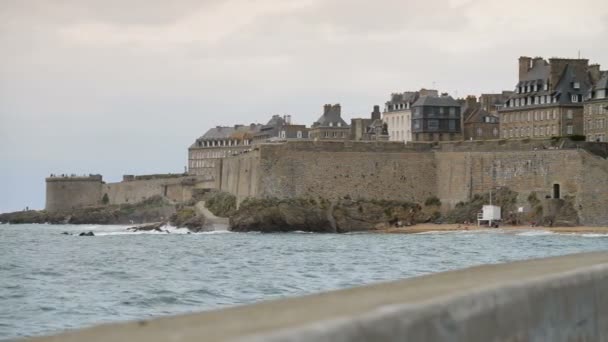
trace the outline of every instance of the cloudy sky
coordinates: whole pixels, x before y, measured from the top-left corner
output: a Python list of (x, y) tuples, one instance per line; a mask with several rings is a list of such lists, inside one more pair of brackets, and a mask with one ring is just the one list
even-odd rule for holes
[(0, 212), (44, 207), (44, 177), (51, 173), (102, 173), (107, 181), (118, 181), (122, 175), (182, 171), (186, 162), (188, 145), (212, 126), (267, 121), (272, 114), (291, 114), (296, 122), (309, 125), (319, 116), (324, 103), (341, 103), (345, 118), (367, 116), (374, 104), (383, 104), (392, 92), (434, 87), (456, 96), (514, 88), (517, 74), (517, 59), (520, 55), (576, 57), (580, 49), (582, 56), (608, 68), (608, 0), (551, 1), (455, 0), (122, 0), (0, 0)]

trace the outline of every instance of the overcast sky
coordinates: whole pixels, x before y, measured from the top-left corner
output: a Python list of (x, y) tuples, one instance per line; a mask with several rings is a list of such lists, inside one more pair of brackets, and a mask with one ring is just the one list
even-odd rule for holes
[(44, 207), (44, 177), (52, 173), (101, 173), (107, 181), (118, 181), (122, 175), (182, 171), (187, 162), (187, 147), (211, 126), (267, 121), (272, 114), (291, 114), (295, 122), (310, 125), (320, 115), (324, 103), (341, 103), (345, 119), (368, 115), (374, 104), (383, 104), (392, 92), (434, 87), (458, 97), (513, 88), (517, 78), (517, 59), (520, 55), (574, 57), (579, 53), (608, 69), (608, 0), (551, 1), (455, 0), (161, 0), (0, 0), (0, 212)]

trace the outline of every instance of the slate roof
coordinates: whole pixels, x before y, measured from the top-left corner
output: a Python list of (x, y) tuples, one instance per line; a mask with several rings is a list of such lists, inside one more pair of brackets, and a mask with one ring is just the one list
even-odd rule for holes
[(330, 127), (330, 123), (334, 127), (340, 126), (343, 127), (349, 127), (349, 125), (341, 118), (341, 114), (339, 110), (336, 106), (332, 106), (329, 110), (325, 111), (321, 117), (313, 124), (313, 126)]
[(608, 72), (604, 72), (604, 76), (600, 78), (600, 79), (596, 84), (594, 87), (595, 90), (604, 89), (608, 89)]
[(438, 97), (432, 96), (421, 96), (411, 107), (424, 106), (441, 106), (446, 107), (444, 106), (455, 107), (460, 107), (460, 103), (459, 103), (450, 96), (442, 96)]
[(493, 115), (481, 108), (477, 107), (478, 108), (472, 108), (466, 111), (464, 115), (464, 122), (467, 123), (486, 123), (485, 121), (485, 117), (491, 117), (495, 119), (495, 124), (498, 124), (498, 120), (499, 120), (498, 116)]
[(246, 125), (224, 126), (218, 126), (210, 129), (202, 136), (197, 139), (190, 147), (197, 147), (197, 142), (203, 140), (225, 139), (230, 138), (238, 138), (243, 136), (247, 134), (253, 134), (261, 129), (262, 126), (259, 124), (254, 124), (250, 125)]

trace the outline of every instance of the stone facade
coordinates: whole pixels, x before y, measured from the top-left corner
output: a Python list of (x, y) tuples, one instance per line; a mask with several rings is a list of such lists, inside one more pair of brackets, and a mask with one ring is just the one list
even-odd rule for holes
[(309, 133), (309, 138), (312, 140), (348, 140), (350, 137), (350, 126), (341, 118), (341, 108), (340, 104), (331, 105), (327, 103), (324, 107), (324, 111), (322, 115), (311, 127)]
[[(485, 100), (485, 105), (477, 101), (476, 97), (471, 95), (466, 98), (463, 107), (463, 134), (465, 140), (478, 140), (499, 139), (499, 119), (497, 115), (494, 115), (485, 109), (494, 107), (489, 105), (492, 101)], [(490, 94), (484, 94), (487, 96)]]
[(587, 59), (574, 59), (552, 58), (547, 61), (542, 58), (519, 57), (519, 80), (515, 92), (500, 111), (500, 132), (501, 138), (511, 138), (534, 137), (544, 138), (553, 136), (584, 135), (583, 114), (583, 99), (591, 87), (590, 69)]
[(381, 141), (385, 141), (389, 140), (389, 137), (387, 129), (387, 124), (383, 122), (379, 106), (376, 105), (371, 113), (370, 118), (359, 118), (351, 119), (351, 123), (350, 127), (351, 131), (350, 136), (350, 140), (361, 141), (372, 141), (376, 140)]
[(304, 140), (309, 138), (309, 129), (304, 125), (298, 125), (292, 123), (291, 115), (285, 115), (282, 117), (278, 115), (274, 115), (266, 125), (262, 126), (258, 132), (253, 135), (253, 143), (255, 144), (267, 142), (271, 142), (293, 140)]
[[(45, 209), (49, 211), (59, 211), (100, 205), (104, 204), (115, 205), (130, 203), (136, 203), (154, 196), (161, 196), (171, 201), (180, 203), (190, 200), (194, 189), (219, 189), (219, 183), (207, 181), (205, 177), (182, 174), (168, 174), (166, 175), (131, 176), (124, 176), (123, 181), (114, 183), (104, 183), (101, 175), (79, 176), (52, 176), (46, 179), (46, 202)], [(220, 172), (221, 168), (217, 167), (216, 173)]]
[(604, 142), (608, 141), (608, 70), (597, 82), (587, 96), (584, 106), (584, 131), (588, 141), (593, 141)]
[[(579, 223), (593, 225), (608, 225), (608, 213), (605, 209), (608, 203), (608, 162), (605, 158), (608, 154), (608, 144), (581, 142), (583, 143), (553, 145), (551, 140), (512, 141), (497, 140), (472, 142), (442, 143), (437, 146), (426, 143), (401, 144), (386, 142), (309, 142), (263, 145), (253, 152), (229, 158), (225, 162), (221, 190), (232, 192), (241, 201), (248, 197), (275, 197), (282, 198), (303, 197), (337, 199), (346, 197), (368, 199), (404, 200), (422, 203), (429, 197), (436, 196), (442, 201), (444, 211), (453, 208), (458, 202), (470, 200), (473, 195), (486, 193), (499, 187), (508, 187), (518, 193), (517, 204), (529, 211), (528, 195), (534, 193), (547, 205), (565, 198), (571, 200), (578, 213)], [(556, 185), (560, 193), (555, 197)]]
[(220, 164), (221, 160), (231, 155), (241, 153), (250, 149), (253, 142), (254, 134), (260, 131), (262, 125), (256, 124), (252, 124), (247, 126), (241, 125), (236, 125), (232, 127), (226, 127), (218, 126), (209, 130), (201, 137), (196, 140), (188, 149), (188, 174), (205, 177), (207, 181), (215, 182), (216, 173), (216, 169)]

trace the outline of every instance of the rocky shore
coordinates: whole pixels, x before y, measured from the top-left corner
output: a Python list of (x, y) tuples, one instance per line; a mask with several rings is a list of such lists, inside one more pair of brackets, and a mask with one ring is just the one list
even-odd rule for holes
[(230, 230), (241, 232), (249, 231), (270, 232), (280, 232), (301, 231), (323, 233), (341, 233), (371, 231), (385, 229), (391, 226), (409, 226), (422, 222), (431, 222), (438, 214), (438, 207), (431, 205), (423, 207), (415, 203), (400, 201), (383, 201), (343, 199), (335, 202), (321, 199), (301, 199), (246, 199), (230, 219)]

